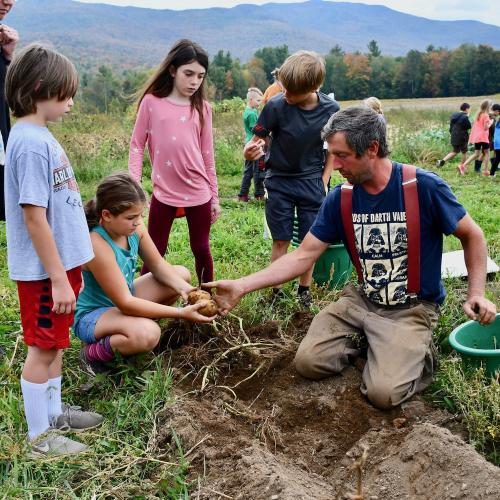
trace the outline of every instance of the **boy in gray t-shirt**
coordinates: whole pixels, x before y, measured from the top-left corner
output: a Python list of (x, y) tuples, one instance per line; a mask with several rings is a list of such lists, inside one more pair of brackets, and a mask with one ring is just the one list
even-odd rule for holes
[(32, 456), (72, 454), (84, 451), (88, 446), (62, 436), (58, 431), (67, 430), (81, 431), (101, 425), (102, 416), (92, 412), (84, 412), (61, 403), (61, 383), (62, 349), (69, 347), (69, 328), (72, 323), (78, 294), (82, 285), (81, 265), (94, 258), (78, 186), (71, 166), (62, 148), (46, 127), (47, 123), (58, 120), (71, 109), (78, 82), (77, 74), (71, 62), (62, 55), (38, 45), (31, 45), (16, 55), (9, 69), (6, 84), (6, 95), (13, 113), (18, 119), (12, 130), (6, 153), (6, 206), (8, 262), (10, 277), (17, 282), (24, 339), (29, 349), (21, 378), (21, 385)]

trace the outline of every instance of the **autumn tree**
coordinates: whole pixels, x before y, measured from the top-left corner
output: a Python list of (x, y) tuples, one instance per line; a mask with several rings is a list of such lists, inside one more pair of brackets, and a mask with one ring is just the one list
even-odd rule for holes
[(346, 72), (346, 76), (349, 81), (349, 98), (354, 99), (362, 99), (368, 96), (369, 85), (371, 73), (370, 59), (366, 55), (358, 53), (356, 54), (346, 53), (343, 59), (347, 69)]
[(262, 63), (263, 70), (265, 71), (268, 82), (272, 83), (273, 79), (271, 73), (274, 69), (280, 66), (289, 55), (289, 50), (287, 44), (281, 46), (275, 47), (265, 47), (256, 51), (253, 57), (260, 59)]

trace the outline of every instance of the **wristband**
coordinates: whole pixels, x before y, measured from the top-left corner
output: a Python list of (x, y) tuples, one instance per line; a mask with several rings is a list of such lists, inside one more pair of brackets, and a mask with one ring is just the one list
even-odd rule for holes
[(181, 317), (181, 312), (182, 308), (181, 306), (177, 306), (176, 308), (178, 312), (178, 316), (177, 316), (179, 320)]

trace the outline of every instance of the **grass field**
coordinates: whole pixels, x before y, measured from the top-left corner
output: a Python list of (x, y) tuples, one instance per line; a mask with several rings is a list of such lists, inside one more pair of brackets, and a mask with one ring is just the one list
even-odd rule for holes
[[(92, 453), (83, 457), (35, 462), (26, 459), (25, 425), (20, 396), (19, 380), (25, 349), (21, 336), (16, 290), (7, 273), (5, 227), (0, 225), (0, 296), (3, 306), (0, 312), (0, 498), (188, 498), (190, 485), (185, 481), (189, 458), (182, 452), (161, 455), (155, 447), (156, 414), (171, 402), (171, 387), (174, 382), (168, 354), (143, 356), (136, 364), (119, 363), (117, 374), (92, 385), (80, 371), (76, 361), (79, 345), (76, 340), (65, 354), (63, 374), (63, 397), (66, 402), (92, 408), (106, 415), (104, 426), (81, 437), (92, 447)], [(263, 204), (255, 202), (244, 205), (235, 201), (241, 179), (242, 163), (242, 136), (239, 107), (229, 105), (226, 112), (216, 109), (214, 119), (217, 165), (223, 214), (213, 229), (211, 237), (216, 276), (232, 278), (258, 270), (269, 262), (270, 241), (263, 238)], [(461, 416), (468, 429), (471, 443), (492, 461), (500, 463), (500, 391), (498, 383), (464, 371), (454, 355), (443, 348), (440, 352), (440, 364), (434, 385), (427, 393), (428, 399)], [(127, 168), (128, 143), (134, 117), (132, 109), (126, 116), (84, 116), (76, 112), (62, 124), (51, 127), (66, 150), (76, 172), (84, 200), (91, 197), (99, 180), (109, 173)], [(444, 156), (449, 148), (448, 122), (450, 111), (464, 100), (460, 98), (442, 100), (391, 101), (386, 103), (393, 159), (416, 164), (434, 171), (435, 160)], [(470, 174), (460, 178), (456, 171), (456, 163), (451, 162), (438, 172), (450, 185), (473, 218), (480, 224), (488, 240), (489, 254), (496, 262), (500, 262), (499, 200), (500, 178), (486, 178)], [(276, 319), (285, 324), (296, 307), (293, 301), (277, 316), (272, 309), (258, 305), (264, 291), (246, 296), (231, 317), (218, 321), (218, 328), (239, 327), (240, 318), (244, 329), (268, 319)], [(458, 278), (445, 281), (448, 297), (435, 333), (435, 341), (438, 347), (451, 331), (466, 318), (461, 308), (466, 292), (466, 283)], [(185, 265), (193, 271), (193, 260), (189, 247), (185, 220), (178, 220), (174, 226), (168, 257), (171, 263)], [(335, 298), (338, 292), (313, 288), (316, 311)], [(498, 275), (487, 282), (487, 296), (498, 305), (500, 301), (500, 282)], [(460, 248), (458, 240), (451, 237), (445, 239), (445, 251)], [(149, 179), (150, 168), (145, 166), (144, 178)], [(482, 98), (469, 98), (474, 107)], [(335, 176), (331, 184), (342, 182), (341, 176)], [(143, 182), (147, 190), (151, 191), (150, 180)], [(285, 288), (292, 291), (292, 283)]]

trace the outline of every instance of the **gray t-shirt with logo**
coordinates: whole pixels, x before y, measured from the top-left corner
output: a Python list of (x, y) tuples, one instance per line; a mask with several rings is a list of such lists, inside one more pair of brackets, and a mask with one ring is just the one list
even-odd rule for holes
[(24, 221), (22, 205), (26, 204), (46, 208), (46, 217), (52, 232), (64, 269), (69, 270), (84, 264), (93, 258), (93, 252), (78, 185), (75, 178), (73, 170), (63, 149), (47, 128), (42, 126), (21, 122), (12, 128), (6, 153), (5, 180), (5, 202), (6, 208), (8, 264), (10, 278), (17, 281), (33, 281), (49, 278), (36, 252)]

